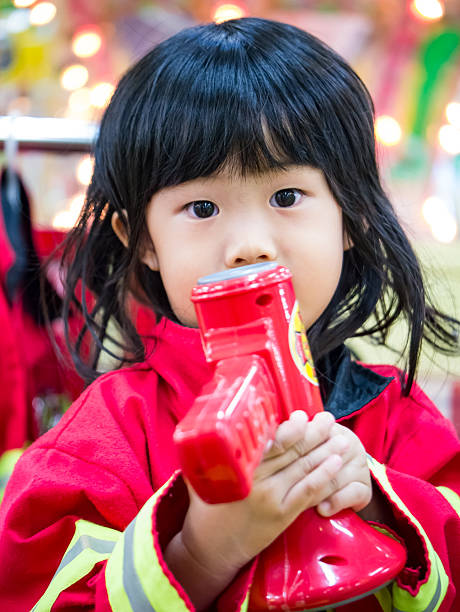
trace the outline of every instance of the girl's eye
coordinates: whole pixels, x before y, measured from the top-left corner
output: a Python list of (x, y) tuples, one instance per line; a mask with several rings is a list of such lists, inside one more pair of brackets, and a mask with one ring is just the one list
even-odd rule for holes
[(214, 216), (218, 213), (218, 209), (216, 205), (212, 202), (208, 201), (195, 201), (187, 204), (186, 209), (193, 217), (198, 218), (206, 218)]
[(270, 198), (270, 203), (272, 206), (285, 208), (290, 207), (298, 203), (301, 197), (302, 193), (296, 189), (291, 188), (278, 191)]

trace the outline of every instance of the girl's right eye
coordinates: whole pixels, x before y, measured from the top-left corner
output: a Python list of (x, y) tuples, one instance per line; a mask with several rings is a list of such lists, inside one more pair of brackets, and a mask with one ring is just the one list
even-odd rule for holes
[(216, 205), (212, 202), (208, 201), (195, 201), (186, 205), (186, 210), (190, 213), (192, 217), (199, 218), (208, 218), (214, 216), (218, 213), (218, 209)]

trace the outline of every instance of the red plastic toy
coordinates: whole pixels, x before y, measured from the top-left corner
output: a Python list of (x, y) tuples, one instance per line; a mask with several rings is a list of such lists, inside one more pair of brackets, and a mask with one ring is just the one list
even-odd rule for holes
[[(185, 418), (178, 424), (174, 436), (184, 473), (200, 496), (210, 504), (243, 499), (250, 491), (253, 473), (261, 458), (267, 441), (272, 438), (278, 425), (295, 409), (304, 409), (310, 417), (323, 409), (320, 393), (304, 327), (300, 317), (289, 270), (274, 263), (246, 266), (202, 278), (191, 293), (197, 314), (206, 360), (216, 364), (213, 380), (206, 385)], [(377, 531), (351, 511), (343, 511), (328, 519), (322, 517), (313, 509), (308, 509), (260, 555), (249, 603), (249, 611), (272, 610), (322, 610), (361, 598), (390, 582), (404, 567), (406, 556), (405, 548), (394, 539)]]

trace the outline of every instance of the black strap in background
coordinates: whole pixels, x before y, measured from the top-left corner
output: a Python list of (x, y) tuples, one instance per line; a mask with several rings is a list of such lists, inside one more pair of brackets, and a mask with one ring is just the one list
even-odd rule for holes
[[(4, 168), (1, 173), (0, 184), (1, 207), (6, 231), (6, 238), (9, 242), (14, 252), (14, 261), (6, 274), (5, 285), (6, 294), (10, 305), (21, 295), (25, 310), (38, 325), (43, 325), (45, 320), (42, 306), (41, 287), (41, 262), (33, 241), (32, 223), (29, 200), (23, 183), (17, 172), (9, 168)], [(50, 321), (60, 317), (62, 302), (48, 279), (44, 278), (42, 282), (44, 294), (44, 299)]]

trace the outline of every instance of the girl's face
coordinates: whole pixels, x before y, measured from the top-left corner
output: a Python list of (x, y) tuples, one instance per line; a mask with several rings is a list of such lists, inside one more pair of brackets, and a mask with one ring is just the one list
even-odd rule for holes
[(151, 269), (159, 271), (172, 308), (180, 321), (187, 326), (197, 327), (197, 322), (190, 296), (192, 288), (200, 277), (224, 270), (255, 263), (274, 261), (289, 268), (292, 273), (294, 287), (303, 319), (307, 329), (316, 321), (328, 304), (339, 282), (345, 245), (341, 210), (331, 194), (322, 172), (307, 166), (291, 166), (286, 170), (277, 170), (257, 176), (236, 177), (225, 171), (210, 177), (192, 180), (176, 186), (164, 188), (154, 195), (147, 209), (147, 226), (154, 247), (144, 254), (143, 260)]

